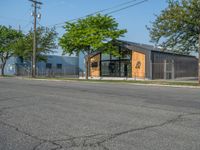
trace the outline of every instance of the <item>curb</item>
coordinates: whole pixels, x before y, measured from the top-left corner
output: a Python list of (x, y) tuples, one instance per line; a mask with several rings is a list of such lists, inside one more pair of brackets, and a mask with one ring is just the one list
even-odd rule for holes
[(145, 84), (131, 83), (127, 83), (130, 84), (138, 85), (145, 86), (153, 86), (162, 87), (166, 87), (179, 88), (187, 88), (200, 89), (200, 86), (192, 86), (178, 85), (169, 85), (155, 84)]
[[(144, 86), (148, 86), (161, 87), (165, 87), (180, 88), (189, 88), (196, 89), (200, 89), (200, 86), (193, 86), (177, 85), (170, 85), (154, 84), (150, 84), (134, 83), (129, 83), (121, 82), (117, 83), (119, 82), (114, 83), (110, 82), (106, 82), (106, 79), (105, 81), (101, 80), (103, 82), (95, 82), (95, 80), (93, 81), (89, 80), (91, 81), (84, 81), (82, 82), (93, 83), (105, 83), (114, 84), (118, 83), (118, 84), (120, 83), (132, 85)], [(14, 77), (17, 79), (26, 80), (30, 80), (43, 81), (47, 81), (62, 82), (80, 82), (76, 80), (66, 80), (68, 79), (64, 80), (50, 79), (36, 79), (30, 78), (18, 77)]]

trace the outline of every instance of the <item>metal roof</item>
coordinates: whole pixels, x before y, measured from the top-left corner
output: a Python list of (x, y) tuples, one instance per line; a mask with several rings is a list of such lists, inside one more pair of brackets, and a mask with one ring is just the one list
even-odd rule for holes
[(156, 47), (152, 45), (138, 43), (127, 41), (119, 40), (122, 42), (127, 45), (132, 46), (139, 47), (143, 49), (151, 51), (155, 51), (164, 52), (163, 49)]
[[(136, 49), (138, 50), (142, 50), (157, 52), (168, 54), (182, 56), (189, 57), (193, 57), (197, 59), (195, 56), (183, 54), (178, 54), (173, 52), (169, 50), (164, 49), (160, 47), (157, 47), (152, 45), (139, 43), (127, 41), (122, 40), (118, 40), (119, 43), (123, 44), (123, 48), (124, 47), (130, 50), (135, 50), (130, 47), (138, 48)], [(92, 56), (98, 55), (96, 54), (103, 52), (101, 51), (96, 51), (98, 52), (94, 52), (89, 55)]]
[(134, 50), (129, 47), (134, 47), (139, 49), (137, 50), (142, 50), (140, 49), (144, 50), (157, 52), (169, 54), (174, 55), (176, 55), (188, 57), (193, 57), (197, 58), (195, 56), (183, 54), (173, 53), (175, 52), (165, 49), (161, 49), (163, 48), (156, 47), (152, 45), (137, 43), (128, 41), (118, 40), (121, 41), (123, 43), (125, 47), (131, 50)]

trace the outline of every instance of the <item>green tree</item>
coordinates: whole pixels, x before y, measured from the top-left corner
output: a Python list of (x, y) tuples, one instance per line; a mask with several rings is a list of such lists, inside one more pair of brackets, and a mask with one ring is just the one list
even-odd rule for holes
[[(147, 28), (150, 30), (150, 35), (152, 42), (154, 42), (159, 45), (163, 47), (163, 51), (165, 49), (171, 50), (177, 53), (184, 54), (189, 54), (192, 52), (197, 52), (199, 48), (199, 57), (200, 55), (200, 0), (169, 0), (168, 3), (168, 7), (164, 10), (161, 13), (156, 19), (153, 23), (151, 28)], [(200, 62), (199, 64), (199, 84), (200, 82)]]
[(88, 77), (89, 57), (91, 53), (99, 51), (100, 49), (106, 53), (111, 53), (115, 55), (118, 55), (118, 51), (116, 45), (115, 47), (113, 43), (120, 37), (124, 35), (127, 31), (123, 29), (123, 30), (118, 29), (118, 24), (114, 18), (110, 16), (98, 14), (94, 16), (89, 16), (83, 19), (80, 19), (76, 22), (71, 23), (67, 21), (65, 27), (66, 33), (60, 38), (59, 43), (60, 45), (63, 49), (63, 53), (73, 54), (82, 52), (83, 54), (87, 55), (86, 64), (86, 79), (88, 79)]
[[(56, 42), (57, 37), (57, 33), (55, 30), (55, 28), (51, 28), (39, 27), (37, 29), (36, 37), (37, 41), (36, 56), (37, 61), (46, 61), (46, 55), (50, 53), (54, 53), (54, 49), (58, 48), (57, 47)], [(16, 50), (15, 55), (19, 56), (26, 60), (32, 60), (33, 48), (33, 32), (32, 29), (29, 33), (19, 40), (16, 44)]]
[(23, 37), (23, 36), (22, 32), (16, 30), (11, 28), (12, 27), (8, 27), (0, 25), (0, 59), (1, 67), (0, 65), (1, 71), (1, 75), (4, 76), (4, 70), (7, 60), (15, 54), (16, 48), (16, 43), (19, 39)]

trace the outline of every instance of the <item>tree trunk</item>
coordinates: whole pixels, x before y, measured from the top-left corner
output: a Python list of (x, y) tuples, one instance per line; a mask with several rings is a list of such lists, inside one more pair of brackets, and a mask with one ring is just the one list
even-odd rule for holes
[(88, 80), (88, 56), (85, 57), (87, 57), (86, 60), (86, 80)]
[(6, 63), (4, 62), (3, 61), (1, 71), (1, 75), (4, 76), (5, 74), (4, 75), (4, 70)]
[(90, 73), (90, 60), (89, 53), (86, 59), (86, 79), (87, 81)]
[(198, 79), (200, 85), (200, 33), (199, 36), (199, 55), (198, 68)]

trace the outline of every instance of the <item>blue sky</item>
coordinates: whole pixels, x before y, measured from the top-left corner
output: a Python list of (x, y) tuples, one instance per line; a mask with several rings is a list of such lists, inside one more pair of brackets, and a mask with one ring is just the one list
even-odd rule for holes
[[(51, 25), (73, 19), (107, 8), (129, 1), (130, 0), (70, 0), (40, 0), (43, 4), (40, 11), (42, 15), (42, 18), (39, 24), (44, 26)], [(154, 14), (159, 14), (161, 10), (167, 6), (166, 0), (150, 0), (144, 3), (113, 14), (111, 15), (116, 19), (119, 24), (119, 28), (128, 30), (128, 33), (122, 39), (135, 42), (149, 44), (150, 42), (149, 33), (146, 28), (146, 25), (150, 26), (150, 22), (152, 22), (155, 18)], [(14, 28), (18, 29), (20, 24), (22, 31), (27, 32), (32, 26), (33, 17), (31, 15), (32, 10), (31, 3), (27, 0), (0, 0), (0, 24), (6, 26), (10, 25)], [(61, 27), (56, 29), (58, 30), (60, 36), (65, 32)], [(141, 0), (136, 0), (137, 2)]]

